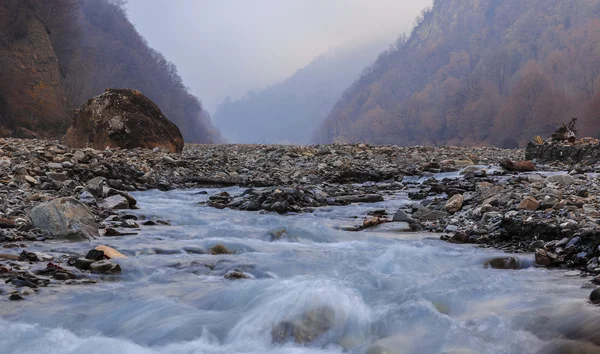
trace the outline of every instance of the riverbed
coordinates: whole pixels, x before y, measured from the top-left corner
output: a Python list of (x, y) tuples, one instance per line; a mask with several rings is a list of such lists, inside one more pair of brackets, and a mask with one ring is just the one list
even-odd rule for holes
[[(436, 234), (355, 232), (341, 231), (345, 226), (360, 223), (369, 211), (384, 209), (393, 212), (409, 201), (401, 194), (389, 196), (381, 203), (320, 208), (313, 213), (288, 215), (215, 209), (198, 203), (219, 192), (242, 193), (240, 188), (138, 192), (134, 194), (141, 209), (131, 212), (140, 219), (168, 220), (172, 226), (157, 225), (143, 228), (137, 236), (103, 237), (90, 243), (55, 243), (50, 252), (83, 254), (97, 244), (111, 245), (130, 258), (118, 260), (123, 270), (120, 275), (104, 276), (97, 285), (45, 288), (46, 296), (31, 296), (25, 301), (4, 303), (0, 311), (3, 334), (0, 338), (0, 353), (343, 353), (509, 353), (541, 353), (552, 340), (562, 337), (576, 339), (570, 334), (571, 318), (595, 315), (596, 309), (585, 301), (590, 290), (582, 287), (583, 281), (568, 271), (534, 267), (532, 254), (518, 254), (522, 262), (533, 266), (515, 270), (485, 269), (485, 261), (506, 254), (469, 245), (455, 245), (442, 242)], [(281, 323), (294, 323), (311, 312), (324, 310), (329, 315), (328, 324), (316, 339), (304, 342), (289, 338), (275, 338), (274, 331)], [(209, 249), (218, 244), (225, 245), (233, 254), (211, 255)], [(226, 279), (233, 271), (246, 279)], [(47, 243), (38, 249), (49, 251)]]

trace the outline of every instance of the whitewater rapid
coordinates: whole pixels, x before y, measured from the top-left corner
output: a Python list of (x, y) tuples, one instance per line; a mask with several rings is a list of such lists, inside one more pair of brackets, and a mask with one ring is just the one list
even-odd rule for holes
[[(583, 281), (564, 271), (532, 267), (518, 270), (485, 269), (482, 264), (490, 258), (503, 256), (502, 252), (440, 242), (438, 235), (358, 232), (340, 231), (343, 226), (358, 224), (369, 211), (386, 209), (392, 212), (409, 202), (400, 194), (382, 203), (318, 209), (315, 213), (289, 216), (212, 209), (197, 203), (222, 190), (207, 189), (208, 195), (198, 194), (200, 190), (152, 191), (135, 193), (141, 209), (134, 212), (140, 218), (169, 220), (173, 226), (145, 226), (138, 235), (98, 239), (88, 244), (54, 244), (53, 251), (83, 254), (97, 244), (107, 244), (130, 256), (119, 261), (123, 270), (122, 275), (103, 278), (97, 285), (41, 289), (48, 294), (28, 297), (26, 301), (3, 303), (0, 312), (0, 353), (132, 353), (136, 354), (265, 353), (373, 353), (374, 345), (384, 346), (392, 353), (536, 353), (556, 337), (553, 314), (559, 312), (589, 314), (596, 310), (584, 300), (590, 289), (582, 288)], [(272, 331), (279, 323), (296, 319), (314, 308), (330, 308), (335, 315), (334, 325), (313, 343), (273, 342)], [(216, 244), (223, 244), (236, 253), (232, 255), (210, 255), (205, 252)], [(223, 276), (234, 269), (246, 273), (251, 279), (229, 280)], [(282, 238), (274, 240), (269, 231), (286, 229)], [(532, 255), (517, 255), (526, 263), (532, 263)], [(228, 188), (231, 194), (241, 193), (242, 189)]]

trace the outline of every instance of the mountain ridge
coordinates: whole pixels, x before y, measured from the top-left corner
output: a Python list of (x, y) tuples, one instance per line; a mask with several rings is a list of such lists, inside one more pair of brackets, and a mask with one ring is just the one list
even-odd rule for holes
[(598, 91), (600, 48), (600, 22), (595, 18), (600, 12), (600, 1), (595, 0), (574, 2), (547, 1), (535, 0), (525, 3), (514, 0), (436, 0), (432, 8), (422, 12), (410, 36), (401, 36), (392, 49), (381, 54), (376, 62), (346, 90), (314, 137), (313, 142), (363, 142), (406, 145), (496, 145), (504, 147), (524, 146), (533, 134), (548, 135), (562, 122), (578, 116), (582, 126), (594, 134), (599, 134), (594, 106), (600, 107)]
[(379, 40), (368, 43), (361, 43), (333, 49), (313, 59), (309, 64), (297, 70), (289, 77), (263, 89), (250, 92), (240, 99), (226, 101), (219, 106), (214, 114), (215, 124), (230, 141), (242, 143), (308, 143), (314, 130), (328, 114), (337, 98), (359, 73), (362, 69), (375, 60), (377, 53), (386, 46), (386, 41)]

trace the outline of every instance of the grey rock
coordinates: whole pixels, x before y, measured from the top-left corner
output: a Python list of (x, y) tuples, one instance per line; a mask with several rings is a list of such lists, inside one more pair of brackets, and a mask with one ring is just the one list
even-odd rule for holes
[(97, 261), (90, 264), (90, 269), (92, 272), (103, 273), (116, 273), (121, 272), (121, 268), (119, 264), (112, 263), (111, 261), (107, 260), (103, 260), (101, 261)]
[(62, 164), (58, 163), (51, 162), (47, 164), (47, 167), (54, 170), (59, 170), (63, 168)]
[(46, 176), (57, 182), (63, 182), (67, 180), (68, 178), (67, 174), (63, 172), (60, 173), (56, 172), (48, 172), (47, 171)]
[(432, 210), (425, 208), (421, 208), (414, 213), (413, 212), (413, 217), (421, 221), (435, 221), (443, 219), (449, 216), (449, 214), (443, 211)]
[(60, 198), (39, 205), (33, 208), (28, 215), (33, 225), (47, 235), (57, 239), (73, 241), (82, 241), (99, 236), (98, 226), (93, 216), (87, 207), (79, 201), (73, 198)]
[(571, 176), (566, 174), (559, 174), (561, 175), (556, 175), (550, 176), (547, 178), (547, 182), (552, 183), (558, 184), (562, 186), (569, 186), (575, 183), (575, 179)]
[(124, 197), (120, 195), (114, 195), (104, 199), (104, 200), (99, 203), (99, 206), (106, 209), (115, 210), (128, 209), (130, 208), (129, 201)]
[(398, 210), (394, 215), (392, 221), (397, 222), (401, 222), (414, 223), (415, 221), (414, 219), (405, 212), (401, 210)]
[(364, 231), (373, 232), (385, 232), (396, 233), (409, 232), (413, 231), (413, 230), (410, 224), (406, 222), (385, 222), (387, 223), (382, 223), (373, 227), (368, 228), (368, 229)]
[(101, 198), (103, 197), (103, 188), (106, 184), (105, 178), (103, 177), (96, 177), (87, 182), (86, 189), (86, 190), (90, 192), (94, 197)]

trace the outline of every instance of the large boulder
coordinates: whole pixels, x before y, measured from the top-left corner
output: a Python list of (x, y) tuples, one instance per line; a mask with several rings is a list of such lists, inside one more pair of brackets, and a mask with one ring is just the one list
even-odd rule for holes
[(99, 235), (98, 226), (93, 216), (84, 204), (73, 198), (59, 198), (39, 205), (33, 208), (28, 215), (34, 227), (39, 229), (46, 234), (57, 239), (62, 239), (72, 241), (79, 241), (88, 240)]
[(64, 143), (75, 148), (82, 148), (89, 147), (102, 150), (107, 147), (128, 149), (137, 148), (153, 148), (157, 147), (166, 148), (172, 152), (181, 152), (184, 144), (183, 138), (177, 126), (168, 120), (154, 103), (137, 90), (121, 89), (107, 89), (104, 93), (88, 100), (80, 109), (75, 112), (71, 125), (63, 139)]

